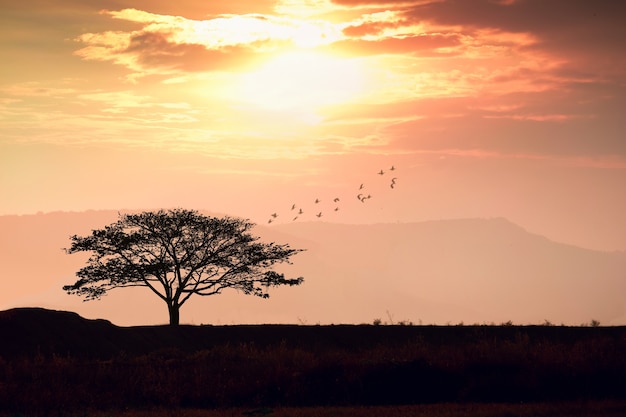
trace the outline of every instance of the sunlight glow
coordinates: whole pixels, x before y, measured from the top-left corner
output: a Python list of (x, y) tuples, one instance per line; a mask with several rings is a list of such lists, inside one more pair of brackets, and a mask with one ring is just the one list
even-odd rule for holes
[(237, 82), (234, 92), (236, 99), (253, 104), (265, 109), (276, 110), (298, 109), (313, 112), (325, 105), (333, 105), (345, 103), (355, 99), (365, 88), (365, 75), (359, 61), (351, 59), (345, 59), (308, 51), (299, 51), (280, 54), (254, 71), (244, 74)]

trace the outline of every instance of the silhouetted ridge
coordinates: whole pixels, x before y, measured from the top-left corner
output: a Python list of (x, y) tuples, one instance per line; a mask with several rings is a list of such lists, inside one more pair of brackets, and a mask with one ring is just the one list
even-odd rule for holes
[[(94, 358), (108, 359), (122, 355), (181, 354), (213, 349), (220, 346), (229, 349), (236, 346), (253, 346), (260, 348), (294, 347), (314, 351), (324, 351), (330, 349), (345, 349), (352, 351), (386, 345), (401, 345), (417, 340), (427, 340), (435, 345), (444, 344), (461, 345), (485, 337), (496, 337), (514, 340), (522, 327), (510, 326), (413, 326), (331, 325), (327, 326), (271, 325), (200, 326), (182, 325), (175, 327), (166, 325), (150, 326), (118, 327), (105, 320), (88, 320), (72, 312), (49, 310), (41, 308), (17, 308), (0, 312), (0, 358), (31, 357), (35, 355)], [(570, 343), (579, 338), (597, 332), (594, 328), (523, 326), (524, 331), (535, 337)], [(607, 334), (623, 335), (623, 327), (602, 330)]]
[(118, 328), (108, 321), (99, 319), (95, 320), (86, 319), (73, 312), (51, 310), (40, 308), (15, 308), (0, 312), (0, 334), (3, 341), (0, 347), (0, 354), (5, 355), (52, 354), (77, 354), (81, 356), (99, 356), (106, 352), (112, 352), (116, 349), (113, 343), (115, 334)]

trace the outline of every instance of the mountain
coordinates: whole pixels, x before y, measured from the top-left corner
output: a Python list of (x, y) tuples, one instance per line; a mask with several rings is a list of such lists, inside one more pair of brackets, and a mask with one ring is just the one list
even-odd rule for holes
[[(384, 320), (422, 320), (426, 323), (504, 321), (535, 323), (547, 320), (558, 323), (580, 324), (595, 319), (607, 323), (623, 317), (626, 304), (626, 253), (599, 252), (554, 242), (531, 233), (503, 218), (446, 220), (406, 224), (345, 225), (325, 224), (290, 224), (277, 227), (281, 232), (316, 243), (313, 257), (300, 267), (306, 271), (313, 269), (320, 280), (310, 285), (314, 300), (328, 297), (333, 300), (330, 304), (350, 306), (361, 318), (369, 311), (376, 312)], [(325, 292), (331, 285), (335, 281), (338, 292)]]
[[(283, 323), (370, 323), (377, 318), (385, 322), (408, 321), (427, 324), (513, 322), (518, 324), (551, 322), (578, 325), (595, 319), (604, 324), (626, 324), (626, 253), (595, 251), (551, 241), (501, 218), (486, 219), (459, 219), (409, 223), (353, 225), (320, 222), (279, 224), (271, 227), (260, 225), (253, 231), (264, 239), (307, 250), (292, 257), (293, 264), (279, 267), (290, 276), (305, 276), (305, 283), (299, 287), (275, 288), (269, 300), (264, 300), (232, 292), (206, 298), (194, 297), (181, 310), (181, 322), (194, 324)], [(75, 311), (87, 318), (103, 318), (119, 325), (159, 324), (167, 322), (167, 311), (161, 301), (141, 287), (113, 291), (100, 301), (84, 302), (63, 292), (61, 286), (75, 281), (74, 273), (82, 266), (86, 258), (84, 254), (67, 255), (62, 251), (72, 234), (85, 234), (117, 219), (117, 211), (90, 211), (77, 213), (54, 213), (18, 216), (0, 216), (0, 263), (5, 277), (0, 284), (0, 309), (29, 306)]]

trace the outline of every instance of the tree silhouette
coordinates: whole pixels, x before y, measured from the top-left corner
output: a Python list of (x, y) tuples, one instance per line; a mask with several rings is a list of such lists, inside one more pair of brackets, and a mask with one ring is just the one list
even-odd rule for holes
[(303, 282), (303, 277), (289, 279), (271, 269), (276, 263), (289, 262), (289, 257), (303, 250), (290, 248), (288, 244), (262, 243), (248, 231), (255, 225), (245, 220), (226, 216), (222, 218), (210, 217), (193, 210), (175, 209), (120, 215), (119, 220), (84, 237), (74, 235), (70, 237), (72, 243), (65, 253), (92, 252), (87, 264), (77, 272), (78, 281), (62, 288), (70, 294), (84, 296), (86, 300), (98, 299), (113, 288), (146, 286), (167, 304), (170, 325), (175, 326), (179, 324), (181, 306), (193, 295), (212, 295), (221, 293), (225, 288), (233, 288), (247, 294), (268, 298), (268, 288), (281, 285), (297, 286)]

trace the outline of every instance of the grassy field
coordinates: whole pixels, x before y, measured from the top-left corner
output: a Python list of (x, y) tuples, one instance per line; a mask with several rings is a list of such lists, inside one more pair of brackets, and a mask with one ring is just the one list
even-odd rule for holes
[(321, 407), (235, 408), (206, 410), (190, 409), (165, 409), (159, 408), (139, 410), (124, 410), (65, 412), (61, 410), (51, 410), (27, 413), (0, 413), (0, 417), (37, 417), (41, 416), (90, 417), (265, 417), (426, 417), (623, 417), (626, 413), (626, 401), (585, 401), (546, 403), (514, 404), (506, 403), (437, 404), (415, 405)]
[(89, 321), (72, 314), (44, 311), (0, 312), (0, 335), (11, 335), (0, 343), (0, 417), (73, 416), (92, 417), (117, 416), (337, 416), (539, 416), (580, 415), (617, 416), (626, 414), (626, 327), (503, 326), (389, 326), (385, 325), (299, 326), (156, 326), (120, 328), (103, 321)]

